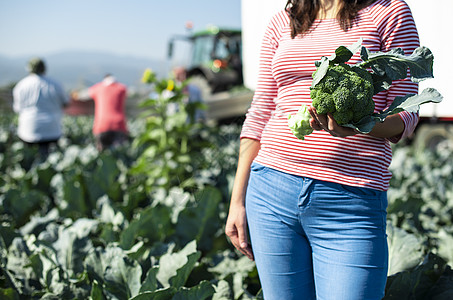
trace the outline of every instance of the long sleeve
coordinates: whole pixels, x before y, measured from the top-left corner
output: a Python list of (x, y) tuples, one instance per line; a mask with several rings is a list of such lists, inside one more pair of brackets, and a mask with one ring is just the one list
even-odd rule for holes
[(282, 32), (278, 29), (283, 27), (286, 19), (283, 12), (280, 12), (270, 21), (261, 44), (260, 63), (257, 87), (255, 91), (251, 106), (247, 112), (241, 135), (241, 138), (249, 138), (259, 140), (261, 139), (261, 135), (271, 115), (275, 108), (274, 100), (277, 96), (278, 88), (272, 73), (272, 61), (279, 43), (279, 38)]

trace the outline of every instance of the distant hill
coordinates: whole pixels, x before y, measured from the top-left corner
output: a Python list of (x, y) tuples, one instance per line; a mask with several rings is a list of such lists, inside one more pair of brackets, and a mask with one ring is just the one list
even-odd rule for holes
[[(60, 81), (67, 90), (77, 89), (89, 86), (101, 80), (106, 73), (111, 73), (121, 82), (129, 86), (136, 86), (140, 84), (140, 80), (144, 70), (151, 67), (158, 75), (164, 76), (168, 71), (165, 61), (161, 61), (145, 58), (117, 55), (109, 53), (72, 51), (68, 51), (45, 56), (42, 58), (46, 61), (49, 76)], [(16, 82), (28, 74), (25, 69), (26, 62), (30, 59), (30, 56), (18, 57), (13, 58), (0, 55), (0, 86), (4, 86)]]

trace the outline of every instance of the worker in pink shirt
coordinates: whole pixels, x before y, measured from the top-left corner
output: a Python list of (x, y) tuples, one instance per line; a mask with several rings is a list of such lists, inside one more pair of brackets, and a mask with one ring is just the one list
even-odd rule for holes
[(120, 145), (127, 141), (129, 137), (126, 121), (125, 108), (125, 104), (127, 93), (127, 88), (124, 84), (117, 82), (114, 76), (107, 74), (102, 81), (90, 87), (89, 89), (82, 92), (77, 95), (72, 96), (78, 100), (86, 100), (93, 99), (95, 105), (94, 112), (93, 133), (95, 137), (97, 149), (100, 151)]

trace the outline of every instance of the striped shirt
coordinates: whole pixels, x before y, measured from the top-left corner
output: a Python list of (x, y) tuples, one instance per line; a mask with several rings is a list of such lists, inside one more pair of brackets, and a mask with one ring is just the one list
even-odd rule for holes
[[(399, 139), (412, 133), (418, 122), (418, 114), (403, 112), (399, 114), (406, 126), (401, 138), (383, 139), (361, 134), (344, 138), (334, 137), (324, 131), (316, 131), (300, 140), (293, 135), (288, 126), (288, 114), (294, 115), (302, 104), (311, 104), (310, 89), (316, 61), (322, 57), (332, 55), (340, 45), (349, 46), (363, 38), (362, 45), (373, 52), (380, 51), (385, 52), (395, 48), (402, 48), (406, 54), (412, 53), (419, 45), (419, 36), (410, 9), (403, 0), (378, 0), (358, 13), (352, 28), (345, 32), (340, 27), (336, 19), (322, 19), (316, 20), (308, 33), (292, 39), (287, 11), (278, 12), (271, 20), (262, 41), (258, 82), (251, 106), (246, 115), (241, 134), (241, 138), (260, 140), (261, 148), (254, 162), (291, 174), (353, 186), (372, 188), (384, 191), (388, 189), (391, 174), (388, 168), (391, 162), (392, 153), (390, 142), (396, 143)], [(393, 82), (389, 90), (381, 92), (374, 96), (375, 112), (381, 111), (391, 104), (395, 96), (418, 93), (418, 84), (410, 81), (409, 70), (407, 79)], [(356, 63), (360, 61), (360, 56), (357, 52), (348, 63)]]

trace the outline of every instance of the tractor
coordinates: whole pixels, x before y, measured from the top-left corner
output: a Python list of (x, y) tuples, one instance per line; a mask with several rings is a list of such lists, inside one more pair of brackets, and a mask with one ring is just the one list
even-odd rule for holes
[(174, 55), (175, 41), (182, 41), (188, 42), (191, 49), (189, 61), (185, 67), (187, 72), (187, 76), (193, 84), (197, 85), (202, 90), (202, 94), (205, 99), (209, 99), (212, 94), (227, 91), (233, 87), (243, 85), (242, 70), (242, 59), (241, 30), (223, 29), (212, 26), (205, 30), (197, 32), (184, 36), (175, 36), (170, 39), (168, 46), (168, 57), (171, 61)]

